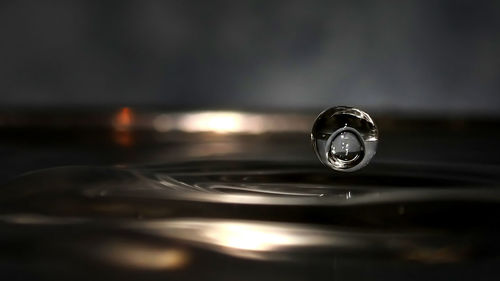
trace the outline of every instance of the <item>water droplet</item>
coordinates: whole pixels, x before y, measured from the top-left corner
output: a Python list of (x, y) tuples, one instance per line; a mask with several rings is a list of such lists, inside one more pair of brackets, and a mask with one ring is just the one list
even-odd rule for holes
[(335, 170), (342, 171), (355, 171), (367, 165), (375, 153), (378, 140), (378, 131), (375, 124), (368, 114), (356, 108), (340, 106), (327, 109), (320, 114), (315, 121), (311, 134), (311, 138), (313, 146), (318, 157), (323, 164)]

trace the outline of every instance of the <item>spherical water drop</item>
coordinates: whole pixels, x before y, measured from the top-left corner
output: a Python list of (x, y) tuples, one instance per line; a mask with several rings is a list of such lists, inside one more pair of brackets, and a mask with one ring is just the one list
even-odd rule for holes
[(355, 171), (367, 165), (375, 153), (378, 140), (378, 131), (373, 121), (367, 113), (355, 108), (342, 106), (328, 109), (324, 111), (316, 118), (311, 134), (311, 138), (313, 146), (318, 157), (323, 164), (335, 170), (342, 171)]

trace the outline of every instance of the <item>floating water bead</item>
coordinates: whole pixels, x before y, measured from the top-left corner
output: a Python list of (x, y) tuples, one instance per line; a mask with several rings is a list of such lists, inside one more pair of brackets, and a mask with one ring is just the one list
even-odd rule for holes
[(312, 128), (311, 137), (313, 147), (320, 161), (326, 166), (338, 171), (342, 171), (349, 172), (357, 170), (367, 165), (371, 159), (375, 155), (378, 139), (378, 131), (374, 122), (368, 114), (358, 109), (351, 107), (339, 106), (330, 108), (322, 112), (316, 119)]

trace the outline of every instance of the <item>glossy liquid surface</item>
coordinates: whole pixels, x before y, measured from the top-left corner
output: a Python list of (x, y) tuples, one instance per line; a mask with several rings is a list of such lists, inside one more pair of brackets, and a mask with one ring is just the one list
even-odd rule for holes
[[(353, 173), (336, 173), (322, 166), (315, 158), (309, 145), (308, 132), (246, 134), (183, 134), (171, 132), (160, 135), (120, 131), (112, 138), (120, 147), (101, 145), (96, 157), (107, 155), (114, 160), (128, 155), (130, 162), (159, 162), (154, 165), (94, 165), (51, 168), (26, 174), (0, 187), (0, 256), (4, 275), (27, 280), (125, 280), (276, 280), (277, 276), (289, 280), (430, 280), (495, 279), (499, 276), (500, 226), (496, 219), (500, 214), (499, 173), (496, 129), (490, 135), (474, 126), (453, 123), (452, 129), (429, 131), (429, 124), (420, 125), (421, 133), (415, 134), (419, 123), (389, 131), (389, 123), (383, 123), (385, 137), (375, 160), (363, 170)], [(40, 155), (72, 155), (67, 144)], [(75, 148), (73, 163), (88, 154), (88, 143)], [(31, 148), (28, 159), (37, 159), (35, 149)], [(170, 120), (181, 117), (162, 116), (162, 120)], [(411, 134), (405, 133), (404, 128), (412, 128)], [(92, 141), (100, 135), (93, 134)]]
[[(52, 169), (25, 176), (2, 189), (2, 227), (7, 230), (0, 235), (2, 239), (43, 247), (63, 247), (66, 255), (102, 265), (121, 267), (125, 270), (172, 271), (193, 270), (211, 261), (202, 258), (207, 252), (219, 259), (229, 257), (250, 265), (256, 262), (278, 263), (285, 268), (297, 263), (305, 265), (312, 258), (323, 271), (329, 268), (320, 266), (326, 261), (359, 262), (374, 265), (379, 258), (405, 267), (415, 262), (424, 268), (431, 264), (454, 264), (495, 257), (500, 246), (495, 237), (500, 230), (490, 220), (500, 213), (497, 169), (443, 166), (427, 166), (390, 163), (373, 165), (363, 173), (352, 175), (335, 174), (315, 165), (294, 163), (238, 161), (197, 161), (156, 166), (128, 168), (96, 168), (74, 167)], [(241, 274), (247, 271), (243, 265), (217, 273)], [(44, 259), (58, 259), (48, 248), (38, 253)], [(338, 274), (349, 281), (349, 274), (341, 269)], [(58, 239), (41, 239), (45, 234)]]

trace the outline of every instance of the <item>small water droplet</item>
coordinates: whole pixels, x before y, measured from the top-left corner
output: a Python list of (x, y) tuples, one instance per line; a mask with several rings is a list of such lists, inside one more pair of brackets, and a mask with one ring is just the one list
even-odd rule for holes
[(311, 134), (311, 138), (313, 146), (318, 157), (323, 164), (335, 170), (342, 171), (355, 171), (367, 165), (375, 153), (378, 140), (378, 131), (373, 121), (368, 114), (356, 108), (340, 106), (331, 108), (324, 111), (319, 115), (315, 121)]

